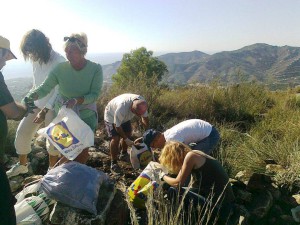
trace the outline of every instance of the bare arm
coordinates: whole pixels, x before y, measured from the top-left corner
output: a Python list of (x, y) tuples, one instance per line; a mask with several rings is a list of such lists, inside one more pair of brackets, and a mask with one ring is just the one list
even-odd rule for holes
[(25, 106), (19, 103), (13, 102), (10, 103), (0, 107), (0, 109), (6, 116), (9, 119), (17, 120), (21, 120), (25, 114), (27, 110)]
[(135, 139), (134, 144), (144, 143), (143, 142), (143, 137), (142, 137)]
[(125, 133), (121, 126), (120, 127), (116, 127), (114, 124), (116, 130), (120, 136), (120, 138), (121, 136), (124, 140), (128, 138)]
[(45, 107), (37, 114), (37, 115), (33, 120), (34, 123), (42, 123), (45, 119), (47, 113), (49, 109)]
[(183, 185), (188, 177), (191, 173), (193, 168), (198, 168), (202, 166), (205, 163), (206, 159), (205, 157), (198, 155), (192, 152), (189, 152), (186, 156), (183, 163), (182, 167), (178, 174), (176, 178), (173, 178), (165, 175), (163, 178), (163, 180), (169, 184), (169, 185), (177, 187)]
[(142, 123), (145, 129), (147, 129), (149, 126), (149, 118), (147, 117), (141, 117), (142, 121)]

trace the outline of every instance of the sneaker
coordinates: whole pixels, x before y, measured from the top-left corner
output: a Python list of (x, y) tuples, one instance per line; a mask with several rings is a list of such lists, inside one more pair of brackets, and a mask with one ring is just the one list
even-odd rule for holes
[(6, 172), (6, 174), (8, 178), (16, 176), (20, 174), (24, 174), (28, 173), (28, 163), (26, 166), (22, 165), (18, 162), (17, 164), (13, 165), (11, 169)]
[(127, 152), (125, 153), (121, 152), (119, 156), (119, 160), (126, 162), (130, 162), (130, 157), (128, 153)]
[(120, 174), (122, 171), (121, 167), (116, 163), (111, 163), (111, 172), (115, 174)]

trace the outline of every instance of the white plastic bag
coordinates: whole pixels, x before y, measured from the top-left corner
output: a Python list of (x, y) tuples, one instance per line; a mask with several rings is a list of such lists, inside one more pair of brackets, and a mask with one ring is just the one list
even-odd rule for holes
[(38, 181), (37, 182), (25, 187), (23, 190), (18, 193), (15, 197), (17, 200), (16, 204), (17, 204), (26, 198), (33, 195), (37, 195), (37, 193), (38, 193), (40, 189), (41, 183), (42, 182)]
[(24, 199), (20, 202), (18, 203), (14, 206), (16, 215), (16, 221), (18, 225), (28, 224), (35, 225), (42, 225), (44, 221), (48, 219), (50, 213), (49, 206), (55, 203), (55, 201), (48, 198), (45, 194), (46, 193), (42, 193), (37, 196), (32, 196)]
[(82, 150), (86, 148), (94, 145), (94, 133), (90, 127), (83, 121), (80, 118), (72, 109), (67, 108), (63, 106), (58, 113), (57, 117), (46, 127), (39, 130), (37, 133), (47, 138), (66, 158), (70, 160), (74, 160), (82, 151)]
[(131, 150), (130, 153), (130, 160), (132, 165), (134, 169), (138, 169), (142, 168), (142, 169), (146, 167), (150, 161), (155, 161), (154, 158), (154, 156), (152, 150), (144, 143), (138, 143), (140, 144), (133, 145)]

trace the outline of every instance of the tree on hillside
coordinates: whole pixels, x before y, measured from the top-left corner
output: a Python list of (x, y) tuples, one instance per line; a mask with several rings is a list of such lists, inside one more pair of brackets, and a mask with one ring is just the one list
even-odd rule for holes
[(146, 47), (142, 47), (136, 50), (133, 50), (129, 53), (124, 54), (122, 60), (121, 64), (116, 73), (112, 78), (113, 82), (118, 85), (123, 86), (131, 83), (137, 79), (139, 80), (141, 79), (154, 80), (160, 81), (165, 73), (168, 72), (167, 67), (164, 62), (160, 61), (157, 57), (153, 57), (153, 51), (147, 51)]

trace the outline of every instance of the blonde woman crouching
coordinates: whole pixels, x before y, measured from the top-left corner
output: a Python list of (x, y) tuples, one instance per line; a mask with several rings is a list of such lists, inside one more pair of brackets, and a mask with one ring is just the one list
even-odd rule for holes
[(219, 212), (215, 212), (215, 216), (219, 216), (218, 224), (222, 224), (222, 221), (225, 222), (231, 213), (234, 202), (234, 197), (232, 189), (229, 183), (229, 177), (219, 161), (212, 157), (198, 150), (192, 150), (185, 144), (179, 142), (169, 141), (164, 147), (159, 158), (159, 162), (168, 169), (169, 173), (176, 175), (175, 178), (161, 173), (161, 178), (172, 187), (169, 190), (168, 196), (172, 199), (177, 195), (182, 196), (186, 188), (182, 188), (186, 182), (191, 176), (192, 187), (185, 197), (184, 202), (188, 204), (193, 200), (193, 204), (201, 204), (199, 205), (209, 204), (217, 206), (214, 211), (220, 210)]

